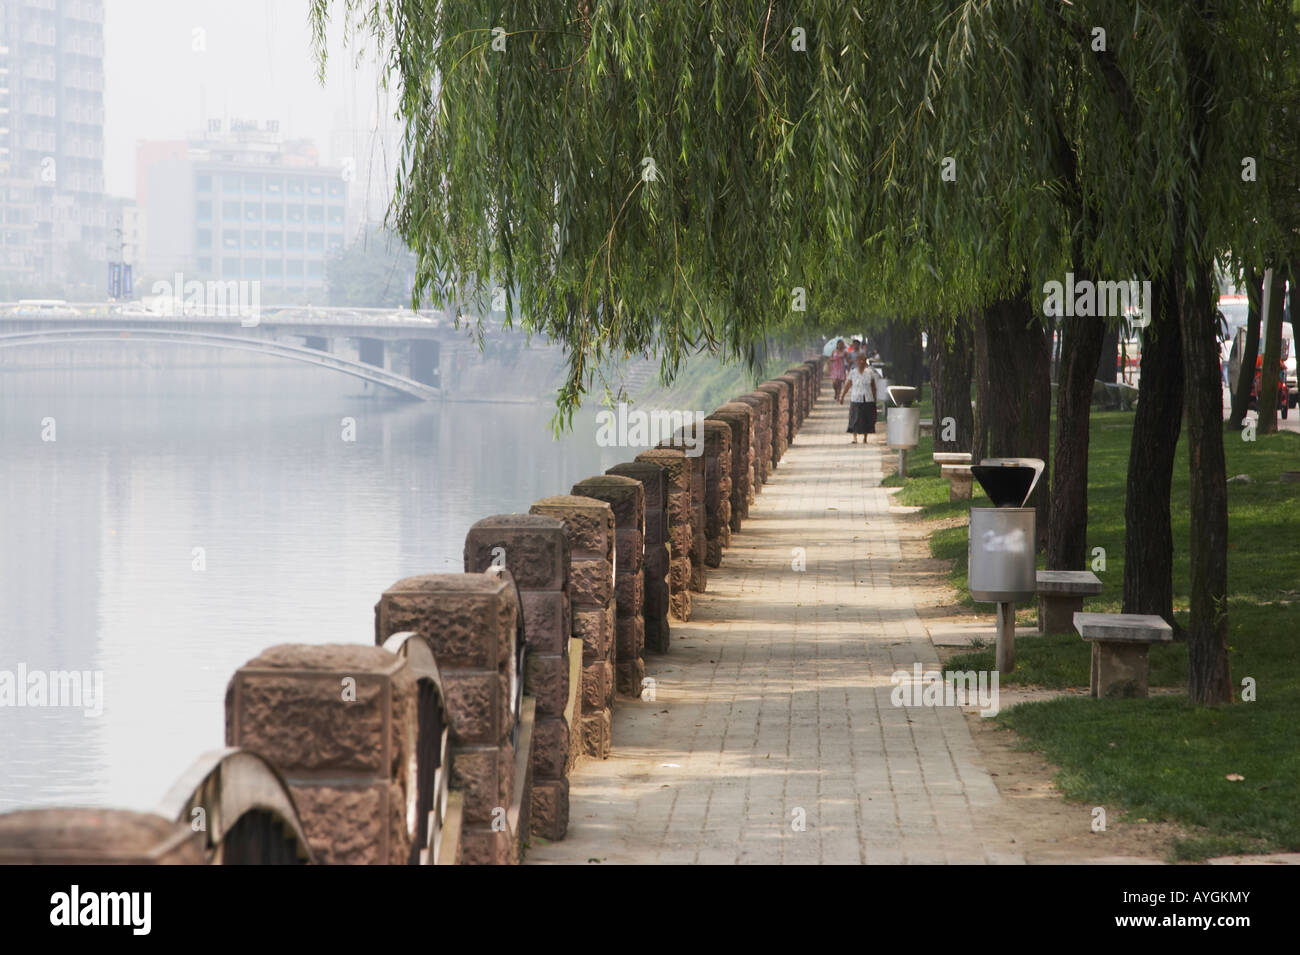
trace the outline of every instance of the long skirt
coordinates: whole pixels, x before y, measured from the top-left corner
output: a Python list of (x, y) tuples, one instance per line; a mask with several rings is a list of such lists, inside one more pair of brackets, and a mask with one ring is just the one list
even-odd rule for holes
[(848, 433), (867, 435), (874, 433), (876, 424), (876, 404), (872, 402), (850, 402), (849, 413)]

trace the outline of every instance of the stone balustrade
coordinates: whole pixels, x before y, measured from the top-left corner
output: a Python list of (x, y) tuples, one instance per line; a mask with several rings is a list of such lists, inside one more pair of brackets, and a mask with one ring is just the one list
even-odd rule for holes
[(772, 456), (772, 426), (774, 403), (773, 396), (767, 392), (755, 391), (734, 399), (735, 402), (747, 404), (753, 409), (753, 455), (754, 479), (751, 483), (751, 503), (767, 481), (772, 468), (771, 462)]
[[(108, 810), (27, 810), (0, 815), (0, 862), (121, 862), (198, 864), (277, 860), (333, 864), (518, 863), (531, 836), (562, 840), (568, 829), (570, 777), (582, 757), (607, 757), (613, 744), (616, 697), (634, 706), (646, 678), (646, 654), (669, 651), (670, 619), (690, 620), (693, 594), (706, 591), (706, 567), (720, 567), (727, 547), (817, 400), (824, 369), (814, 358), (722, 405), (695, 430), (574, 485), (571, 494), (540, 499), (524, 514), (495, 515), (476, 522), (465, 536), (463, 574), (424, 574), (399, 580), (383, 592), (375, 608), (375, 646), (291, 644), (270, 647), (235, 671), (226, 692), (226, 745), (200, 761), (197, 784), (185, 776), (167, 797), (183, 818)], [(232, 775), (238, 766), (268, 792), (279, 789), (273, 809), (249, 803), (249, 818), (263, 828), (236, 826), (226, 851), (186, 824), (183, 814), (217, 804), (209, 787), (219, 784), (221, 766)], [(435, 781), (450, 779), (449, 795)], [(268, 824), (281, 835), (266, 839)]]
[(731, 459), (730, 472), (731, 484), (729, 525), (732, 532), (740, 531), (744, 519), (748, 517), (749, 507), (753, 497), (752, 484), (754, 477), (754, 469), (752, 457), (754, 408), (741, 402), (728, 402), (720, 406), (707, 420), (714, 420), (726, 423), (731, 430)]
[(668, 478), (665, 468), (649, 462), (637, 461), (616, 465), (606, 472), (638, 481), (643, 488), (645, 505), (644, 517), (643, 594), (642, 610), (644, 629), (644, 646), (646, 650), (661, 653), (667, 652), (670, 640), (669, 610), (670, 590), (668, 577), (670, 560), (667, 504)]
[[(503, 863), (518, 860), (527, 834), (510, 830), (509, 809), (515, 801), (517, 722), (524, 676), (524, 626), (519, 592), (509, 572), (494, 573), (430, 574), (401, 579), (384, 591), (375, 609), (375, 640), (380, 646), (391, 634), (409, 631), (422, 636), (434, 651), (452, 720), (452, 786), (464, 792), (461, 849), (463, 860), (470, 863)], [(528, 796), (526, 780), (519, 780), (524, 796)]]
[(609, 504), (596, 498), (562, 495), (541, 499), (532, 505), (530, 513), (556, 518), (563, 522), (569, 547), (569, 572), (572, 636), (582, 642), (582, 710), (579, 724), (584, 754), (603, 759), (609, 754), (611, 717), (615, 691), (614, 662), (615, 623), (614, 536), (614, 514)]
[(573, 495), (604, 501), (612, 508), (614, 524), (615, 581), (614, 586), (615, 622), (613, 648), (615, 687), (618, 692), (628, 695), (638, 695), (645, 675), (644, 656), (645, 632), (644, 615), (645, 593), (644, 561), (645, 547), (645, 490), (641, 482), (631, 477), (616, 475), (601, 475), (588, 478), (575, 484), (572, 490)]
[(524, 677), (524, 691), (536, 699), (536, 720), (531, 765), (530, 815), (532, 831), (554, 841), (567, 833), (569, 776), (581, 753), (581, 643), (572, 636), (569, 545), (563, 521), (551, 516), (514, 514), (493, 516), (476, 522), (467, 533), (464, 549), (464, 565), (467, 572), (485, 571), (492, 566), (508, 570), (518, 588), (527, 649)]
[(689, 460), (681, 449), (657, 448), (640, 453), (636, 458), (637, 462), (657, 465), (664, 471), (666, 485), (666, 509), (669, 552), (669, 609), (672, 616), (683, 622), (689, 621), (691, 610), (692, 551), (694, 546), (692, 494), (692, 470)]
[[(402, 659), (380, 648), (361, 645), (275, 645), (237, 669), (228, 686), (226, 696), (226, 744), (259, 752), (280, 770), (289, 786), (315, 858), (327, 864), (406, 864), (418, 846), (419, 834), (408, 825), (407, 805), (416, 801), (415, 765), (419, 710), (418, 680)], [(494, 787), (482, 802), (495, 804), (501, 799)]]
[(705, 564), (710, 567), (721, 566), (723, 548), (730, 545), (732, 476), (731, 427), (725, 422), (706, 419), (704, 423), (705, 503)]
[(770, 428), (771, 436), (770, 446), (771, 460), (771, 470), (775, 470), (788, 447), (789, 433), (789, 387), (787, 383), (776, 381), (770, 381), (759, 385), (757, 390), (771, 395), (773, 409)]

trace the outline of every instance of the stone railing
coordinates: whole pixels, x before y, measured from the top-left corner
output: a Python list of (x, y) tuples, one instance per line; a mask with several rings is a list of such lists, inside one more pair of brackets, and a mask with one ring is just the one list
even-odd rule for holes
[(375, 608), (374, 644), (272, 646), (234, 672), (226, 693), (226, 746), (201, 758), (172, 789), (156, 814), (103, 810), (27, 810), (0, 815), (0, 862), (146, 863), (507, 864), (520, 862), (532, 835), (558, 841), (569, 829), (569, 781), (581, 758), (606, 758), (616, 743), (614, 708), (640, 700), (646, 683), (646, 656), (670, 651), (670, 619), (689, 621), (693, 596), (707, 589), (707, 569), (722, 566), (726, 549), (813, 407), (821, 386), (822, 363), (812, 359), (720, 406), (695, 430), (573, 485), (569, 494), (538, 500), (527, 513), (486, 517), (469, 528), (464, 545), (464, 574), (427, 574), (399, 580), (383, 592)]

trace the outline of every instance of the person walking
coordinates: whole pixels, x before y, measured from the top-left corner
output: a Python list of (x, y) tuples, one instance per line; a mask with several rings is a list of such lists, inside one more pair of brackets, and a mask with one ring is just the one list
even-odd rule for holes
[(845, 383), (847, 372), (847, 350), (843, 339), (838, 339), (835, 349), (831, 353), (829, 363), (834, 392), (834, 400), (839, 401)]
[(851, 443), (857, 444), (857, 436), (861, 433), (864, 446), (867, 441), (867, 436), (874, 433), (876, 422), (876, 382), (879, 376), (875, 370), (868, 364), (865, 349), (857, 351), (855, 366), (848, 372), (846, 380), (847, 388), (841, 392), (838, 403), (843, 404), (846, 393), (850, 401), (849, 418), (847, 432), (853, 435)]

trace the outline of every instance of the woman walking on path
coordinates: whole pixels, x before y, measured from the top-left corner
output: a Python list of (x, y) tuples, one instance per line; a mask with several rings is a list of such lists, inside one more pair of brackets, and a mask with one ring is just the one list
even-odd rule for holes
[(875, 384), (878, 377), (877, 372), (867, 364), (865, 348), (857, 352), (856, 366), (847, 373), (847, 389), (843, 390), (838, 400), (841, 405), (847, 392), (850, 402), (849, 421), (847, 431), (853, 435), (851, 443), (857, 444), (857, 435), (862, 434), (864, 446), (867, 440), (867, 435), (874, 433), (876, 421)]
[(837, 402), (840, 398), (846, 378), (846, 366), (847, 350), (843, 339), (839, 339), (829, 359), (830, 370), (834, 391), (834, 397)]

